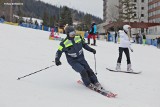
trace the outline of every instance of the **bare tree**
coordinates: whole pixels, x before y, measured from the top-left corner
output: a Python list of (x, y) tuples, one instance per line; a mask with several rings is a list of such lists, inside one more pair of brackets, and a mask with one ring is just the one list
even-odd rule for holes
[(135, 14), (135, 11), (133, 10), (135, 6), (135, 4), (131, 1), (133, 0), (120, 0), (121, 5), (120, 3), (121, 7), (122, 5), (121, 9), (122, 7), (122, 11), (119, 13), (121, 18), (126, 21), (130, 22), (131, 20), (136, 18), (134, 14)]

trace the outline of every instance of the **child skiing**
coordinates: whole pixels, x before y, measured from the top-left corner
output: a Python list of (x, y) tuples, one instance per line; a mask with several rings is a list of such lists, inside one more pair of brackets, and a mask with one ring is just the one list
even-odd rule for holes
[(121, 63), (123, 51), (124, 51), (125, 54), (127, 59), (127, 71), (132, 72), (133, 72), (132, 67), (131, 69), (131, 64), (130, 57), (129, 48), (133, 53), (133, 49), (131, 47), (130, 38), (129, 33), (131, 29), (131, 26), (127, 25), (124, 25), (123, 28), (123, 32), (122, 30), (120, 31), (119, 32), (120, 39), (119, 52), (119, 56), (117, 62), (116, 70), (119, 71), (121, 71)]
[(49, 39), (53, 40), (54, 38), (54, 28), (52, 28), (51, 31), (49, 38)]

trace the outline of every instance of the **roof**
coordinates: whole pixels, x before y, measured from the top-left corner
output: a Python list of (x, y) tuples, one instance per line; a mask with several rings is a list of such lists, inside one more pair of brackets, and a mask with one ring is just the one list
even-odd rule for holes
[(112, 22), (114, 23), (109, 23), (109, 24), (102, 26), (106, 29), (108, 29), (112, 27), (121, 27), (126, 24), (130, 25), (132, 28), (146, 28), (154, 26), (158, 26), (159, 25), (160, 27), (160, 23), (153, 23), (139, 22)]

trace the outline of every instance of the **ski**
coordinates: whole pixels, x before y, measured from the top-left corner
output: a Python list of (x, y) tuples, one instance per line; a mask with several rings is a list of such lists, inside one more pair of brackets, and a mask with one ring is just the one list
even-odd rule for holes
[(138, 74), (143, 73), (141, 71), (137, 72), (135, 72), (123, 71), (122, 70), (120, 71), (114, 70), (109, 68), (105, 68), (108, 70), (112, 72), (118, 72), (125, 73), (134, 74)]
[[(117, 94), (115, 94), (109, 91), (107, 91), (103, 89), (100, 90), (92, 89), (89, 88), (89, 89), (94, 91), (108, 98), (116, 98)], [(82, 85), (85, 86), (83, 82), (80, 80), (78, 80), (77, 83)], [(88, 88), (88, 87), (87, 86), (87, 88)]]

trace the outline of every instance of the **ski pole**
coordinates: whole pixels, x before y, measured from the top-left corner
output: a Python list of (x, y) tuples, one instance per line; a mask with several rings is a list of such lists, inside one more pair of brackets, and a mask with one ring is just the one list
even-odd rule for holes
[(54, 66), (56, 65), (53, 65), (49, 66), (40, 70), (37, 71), (24, 76), (20, 77), (19, 76), (17, 80), (21, 80), (19, 79), (24, 78), (26, 77), (34, 74), (42, 71), (52, 67), (53, 66)]
[(96, 58), (94, 53), (95, 66), (95, 73), (97, 76), (96, 64)]

